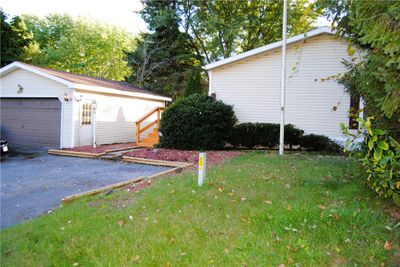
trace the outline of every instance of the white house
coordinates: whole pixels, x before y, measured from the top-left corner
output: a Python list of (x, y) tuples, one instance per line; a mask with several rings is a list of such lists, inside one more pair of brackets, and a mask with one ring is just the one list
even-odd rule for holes
[[(324, 27), (287, 39), (287, 77), (286, 102), (286, 115), (285, 123), (290, 123), (304, 130), (306, 134), (314, 133), (329, 136), (332, 140), (342, 141), (343, 137), (341, 132), (340, 123), (350, 124), (348, 112), (351, 105), (358, 111), (359, 99), (353, 99), (344, 91), (344, 87), (328, 77), (346, 72), (346, 68), (342, 63), (343, 59), (350, 59), (347, 52), (348, 45), (345, 39), (336, 36), (329, 27)], [(276, 42), (205, 66), (210, 78), (209, 87), (209, 94), (226, 103), (234, 106), (234, 110), (240, 122), (261, 122), (280, 123), (280, 117), (281, 42)]]
[(136, 141), (136, 131), (135, 122), (149, 112), (157, 107), (164, 107), (166, 102), (171, 101), (169, 97), (164, 97), (143, 89), (131, 86), (125, 83), (89, 77), (35, 66), (19, 62), (14, 62), (0, 69), (0, 75), (1, 133), (11, 144), (67, 148), (94, 144), (105, 144)]

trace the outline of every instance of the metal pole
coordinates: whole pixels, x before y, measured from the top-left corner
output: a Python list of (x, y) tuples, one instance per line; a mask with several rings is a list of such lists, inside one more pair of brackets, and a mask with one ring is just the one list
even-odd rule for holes
[(284, 0), (283, 10), (283, 14), (282, 37), (282, 47), (281, 70), (281, 84), (280, 101), (281, 105), (280, 120), (280, 130), (279, 151), (279, 155), (283, 155), (284, 153), (284, 136), (285, 114), (285, 98), (286, 76), (286, 41), (287, 19), (287, 0)]

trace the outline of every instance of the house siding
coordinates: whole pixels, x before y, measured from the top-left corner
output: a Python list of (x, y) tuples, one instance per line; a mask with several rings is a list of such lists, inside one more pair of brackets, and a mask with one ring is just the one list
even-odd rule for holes
[[(98, 145), (105, 144), (109, 144), (119, 142), (131, 142), (136, 140), (136, 129), (135, 122), (151, 110), (159, 106), (164, 106), (164, 101), (151, 100), (132, 97), (124, 97), (116, 95), (95, 93), (82, 90), (76, 90), (74, 98), (82, 100), (79, 102), (74, 102), (74, 119), (75, 123), (74, 127), (75, 133), (75, 145), (78, 146), (80, 145), (79, 133), (80, 129), (80, 106), (82, 101), (89, 100), (87, 101), (95, 100), (97, 105), (96, 118), (96, 142)], [(146, 121), (150, 122), (155, 120), (155, 118), (151, 117)], [(144, 133), (142, 137), (147, 136)], [(142, 127), (147, 124), (145, 122)]]
[[(61, 142), (60, 147), (72, 147), (73, 145), (71, 135), (72, 137), (72, 102), (63, 102), (63, 95), (66, 93), (72, 96), (72, 89), (69, 89), (67, 86), (36, 74), (22, 69), (17, 69), (0, 77), (0, 83), (1, 87), (0, 94), (1, 98), (58, 98), (62, 104), (61, 111), (61, 138), (60, 136)], [(18, 85), (23, 86), (23, 92), (17, 94)]]
[[(334, 80), (321, 81), (323, 79), (346, 71), (341, 59), (349, 59), (347, 55), (347, 44), (345, 40), (329, 35), (321, 35), (287, 46), (287, 78), (285, 123), (291, 123), (302, 129), (307, 133), (322, 134), (338, 140), (343, 138), (340, 127), (341, 122), (348, 123), (348, 111), (350, 103), (350, 96), (344, 92), (344, 88)], [(215, 93), (217, 98), (228, 104), (233, 105), (239, 122), (266, 122), (279, 123), (280, 117), (280, 82), (281, 60), (281, 49), (279, 48), (268, 52), (213, 69), (210, 83), (209, 94)]]

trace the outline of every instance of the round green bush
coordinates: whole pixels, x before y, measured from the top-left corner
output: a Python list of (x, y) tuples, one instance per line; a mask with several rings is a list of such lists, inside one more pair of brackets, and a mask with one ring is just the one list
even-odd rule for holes
[(179, 100), (167, 108), (162, 115), (160, 126), (161, 136), (159, 146), (165, 148), (204, 150), (214, 150), (223, 148), (226, 144), (232, 132), (234, 126), (237, 120), (232, 107), (211, 97), (198, 95), (193, 95), (186, 98)]

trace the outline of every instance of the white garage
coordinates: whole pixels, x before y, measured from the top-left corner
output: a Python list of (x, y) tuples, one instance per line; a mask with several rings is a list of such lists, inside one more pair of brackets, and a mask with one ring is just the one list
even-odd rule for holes
[(96, 144), (98, 145), (125, 142), (131, 142), (136, 140), (136, 131), (135, 122), (151, 111), (158, 107), (164, 107), (171, 99), (140, 88), (134, 87), (125, 83), (89, 77), (40, 67), (19, 62), (15, 62), (0, 69), (0, 76), (1, 136), (7, 138), (11, 144), (67, 148)]

